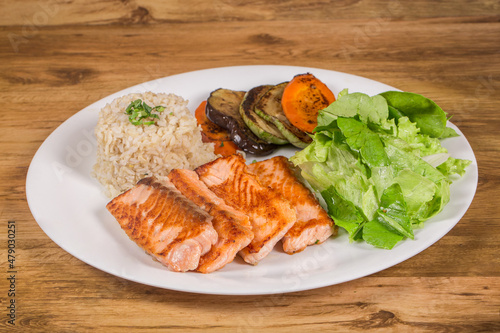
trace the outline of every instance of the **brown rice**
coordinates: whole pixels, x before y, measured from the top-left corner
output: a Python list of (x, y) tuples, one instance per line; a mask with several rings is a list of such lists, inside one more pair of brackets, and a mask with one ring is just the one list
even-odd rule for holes
[[(92, 174), (104, 187), (107, 197), (113, 197), (132, 187), (142, 178), (153, 175), (161, 179), (166, 176), (173, 168), (193, 169), (216, 158), (213, 143), (203, 143), (200, 129), (195, 118), (187, 107), (187, 101), (177, 95), (147, 92), (142, 94), (136, 93), (127, 95), (116, 99), (101, 110), (95, 132), (97, 140), (97, 161), (93, 168)], [(135, 126), (131, 124), (125, 110), (130, 103), (137, 99), (141, 99), (152, 107), (161, 105), (166, 109), (159, 114), (160, 119), (156, 119), (156, 124)]]

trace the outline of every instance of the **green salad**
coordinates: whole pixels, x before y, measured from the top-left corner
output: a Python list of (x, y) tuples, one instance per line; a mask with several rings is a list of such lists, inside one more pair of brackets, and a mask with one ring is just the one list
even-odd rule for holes
[(452, 158), (439, 140), (459, 135), (451, 128), (447, 127), (447, 114), (433, 101), (420, 95), (408, 92), (390, 91), (373, 96), (343, 90), (332, 104), (319, 112), (318, 121), (311, 144), (291, 157), (290, 161), (300, 168), (302, 176), (324, 200), (329, 214), (338, 226), (346, 230), (351, 241), (364, 241), (376, 247), (391, 249), (404, 238), (414, 239), (414, 230), (422, 226), (424, 221), (439, 213), (449, 201), (451, 177), (457, 174), (461, 176), (471, 161)]

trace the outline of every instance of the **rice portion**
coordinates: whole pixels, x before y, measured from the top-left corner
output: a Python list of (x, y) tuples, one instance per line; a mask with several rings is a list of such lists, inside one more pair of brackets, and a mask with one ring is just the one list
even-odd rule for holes
[[(116, 99), (101, 110), (95, 132), (97, 140), (97, 160), (91, 175), (103, 185), (105, 194), (109, 197), (114, 197), (131, 188), (141, 179), (148, 176), (155, 176), (160, 179), (166, 177), (171, 170), (175, 168), (191, 170), (218, 157), (214, 152), (214, 143), (202, 143), (201, 130), (194, 116), (187, 107), (187, 101), (177, 95), (147, 92), (142, 94), (136, 93), (127, 95)], [(157, 113), (159, 117), (153, 125), (133, 125), (125, 111), (128, 105), (133, 101), (140, 99), (151, 107), (160, 106), (166, 107), (163, 112)]]

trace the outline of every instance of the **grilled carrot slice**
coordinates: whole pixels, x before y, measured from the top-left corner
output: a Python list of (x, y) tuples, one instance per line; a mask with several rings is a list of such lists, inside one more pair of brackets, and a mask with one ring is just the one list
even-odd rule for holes
[(214, 153), (219, 154), (223, 156), (228, 156), (234, 154), (238, 149), (237, 145), (231, 140), (229, 132), (225, 129), (221, 127), (210, 121), (207, 117), (205, 112), (207, 101), (203, 101), (198, 107), (195, 111), (195, 116), (199, 125), (201, 126), (202, 132), (202, 141), (208, 143), (214, 142)]
[(237, 145), (232, 141), (217, 141), (219, 142), (214, 142), (215, 146), (214, 147), (214, 153), (223, 156), (229, 156), (236, 153), (239, 149)]
[(311, 73), (296, 75), (288, 84), (284, 90), (281, 102), (284, 113), (288, 120), (296, 127), (305, 132), (312, 133), (317, 124), (318, 111), (326, 107), (335, 101), (335, 97), (331, 90), (322, 82)]

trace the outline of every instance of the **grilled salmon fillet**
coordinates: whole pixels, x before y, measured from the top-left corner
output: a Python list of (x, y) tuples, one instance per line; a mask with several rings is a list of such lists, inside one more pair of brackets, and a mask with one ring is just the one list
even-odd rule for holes
[(208, 188), (221, 198), (230, 206), (243, 212), (249, 216), (254, 237), (248, 246), (241, 250), (240, 254), (245, 261), (250, 264), (256, 264), (267, 255), (292, 226), (296, 219), (296, 213), (288, 201), (267, 186), (261, 185), (256, 176), (248, 172), (244, 159), (239, 153), (226, 157), (222, 157), (201, 166), (195, 169), (201, 180), (206, 184)]
[(248, 165), (248, 170), (252, 173), (258, 176), (261, 183), (270, 187), (288, 199), (296, 211), (297, 219), (295, 223), (285, 235), (282, 239), (283, 249), (286, 253), (291, 254), (302, 251), (309, 245), (321, 243), (337, 232), (333, 221), (322, 207), (309, 189), (299, 181), (287, 159), (282, 156), (277, 156), (266, 160)]
[(200, 257), (208, 252), (218, 239), (218, 235), (211, 223), (212, 217), (181, 194), (168, 179), (160, 181), (152, 177), (148, 177), (139, 181), (136, 186), (113, 199), (107, 204), (106, 208), (116, 219), (129, 237), (133, 241), (153, 257), (173, 271), (183, 272), (196, 269), (199, 265)]
[(174, 169), (169, 173), (168, 178), (182, 194), (208, 213), (213, 217), (212, 224), (218, 235), (218, 242), (212, 246), (211, 250), (200, 258), (200, 262), (197, 271), (204, 273), (209, 273), (222, 268), (228, 263), (232, 262), (239, 251), (248, 245), (254, 237), (249, 220), (247, 215), (229, 206), (220, 198), (213, 193), (199, 178), (196, 172), (189, 170)]

